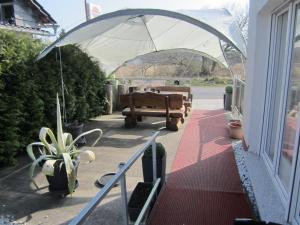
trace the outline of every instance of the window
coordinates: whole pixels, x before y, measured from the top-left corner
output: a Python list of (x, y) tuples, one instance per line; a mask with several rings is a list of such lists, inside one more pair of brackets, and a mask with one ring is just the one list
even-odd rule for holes
[(14, 9), (13, 4), (9, 3), (4, 3), (6, 4), (0, 4), (0, 18), (1, 22), (12, 24), (15, 24)]

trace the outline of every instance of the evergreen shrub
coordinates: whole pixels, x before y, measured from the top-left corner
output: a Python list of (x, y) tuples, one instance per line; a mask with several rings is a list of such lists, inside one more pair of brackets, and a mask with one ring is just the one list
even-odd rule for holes
[[(61, 84), (59, 54), (58, 49), (55, 49), (40, 61), (36, 61), (36, 57), (41, 50), (45, 47), (41, 41), (33, 39), (30, 35), (16, 33), (9, 31), (0, 30), (0, 167), (14, 164), (16, 155), (24, 150), (27, 144), (37, 140), (39, 131), (42, 126), (46, 126), (55, 129), (56, 115), (56, 93), (61, 94)], [(90, 118), (100, 115), (104, 112), (106, 103), (104, 86), (105, 82), (105, 74), (100, 70), (98, 62), (94, 61), (77, 47), (72, 45), (61, 48), (62, 65), (63, 75), (65, 86), (66, 110), (67, 114), (66, 119), (70, 122), (77, 120), (81, 122), (85, 122)]]

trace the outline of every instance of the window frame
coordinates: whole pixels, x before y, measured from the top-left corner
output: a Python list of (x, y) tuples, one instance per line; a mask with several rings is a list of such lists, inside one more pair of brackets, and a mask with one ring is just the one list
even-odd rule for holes
[(13, 10), (13, 14), (15, 18), (15, 8), (13, 2), (7, 2), (5, 3), (0, 3), (0, 21), (4, 21), (5, 20), (3, 10), (3, 6), (11, 6)]

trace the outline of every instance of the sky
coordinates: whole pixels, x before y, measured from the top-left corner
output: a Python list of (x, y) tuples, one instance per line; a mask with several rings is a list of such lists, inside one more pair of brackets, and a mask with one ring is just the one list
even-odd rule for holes
[[(175, 11), (185, 9), (217, 8), (227, 8), (233, 15), (238, 14), (245, 14), (248, 8), (248, 0), (181, 0), (87, 0), (87, 2), (94, 3), (100, 5), (102, 9), (102, 13), (106, 13), (114, 11), (121, 9), (130, 8), (155, 8)], [(60, 27), (67, 31), (71, 29), (77, 25), (85, 21), (85, 17), (84, 0), (37, 0), (52, 16), (56, 20)]]

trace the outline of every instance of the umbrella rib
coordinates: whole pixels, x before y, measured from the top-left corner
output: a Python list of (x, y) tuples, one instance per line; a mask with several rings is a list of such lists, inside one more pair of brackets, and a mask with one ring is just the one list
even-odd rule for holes
[(146, 23), (144, 19), (144, 17), (142, 14), (141, 18), (142, 22), (143, 22), (145, 27), (152, 42), (156, 52), (158, 51), (154, 41), (148, 28)]

